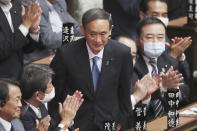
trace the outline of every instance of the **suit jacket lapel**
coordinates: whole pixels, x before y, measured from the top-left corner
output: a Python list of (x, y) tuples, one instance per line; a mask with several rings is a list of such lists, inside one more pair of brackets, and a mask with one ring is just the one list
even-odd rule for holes
[(138, 74), (139, 78), (140, 79), (149, 72), (146, 64), (142, 56), (143, 55), (139, 55), (139, 58), (138, 58), (134, 67), (134, 71)]
[(34, 119), (36, 119), (40, 120), (42, 119), (37, 117), (37, 116), (31, 107), (29, 105), (28, 106), (26, 102), (22, 100), (22, 104), (23, 106), (21, 116), (22, 116), (29, 112)]
[(21, 13), (17, 6), (16, 7), (15, 3), (13, 3), (13, 7), (10, 9), (11, 19), (12, 17), (12, 22), (14, 30), (15, 30), (19, 27), (19, 23), (20, 25), (22, 20), (21, 17)]
[(97, 95), (99, 91), (103, 86), (104, 85), (101, 85), (105, 83), (102, 81), (107, 81), (110, 77), (110, 76), (112, 73), (112, 71), (113, 62), (114, 58), (113, 53), (109, 40), (106, 46), (105, 46), (103, 54), (102, 63), (100, 74), (98, 82), (97, 90), (96, 91), (96, 95)]
[(86, 40), (84, 39), (81, 40), (83, 41), (77, 44), (81, 44), (80, 45), (77, 52), (79, 53), (75, 55), (77, 63), (80, 67), (80, 69), (84, 69), (79, 71), (84, 75), (82, 76), (86, 77), (87, 87), (89, 89), (80, 89), (82, 90), (88, 94), (90, 95), (90, 93), (93, 98), (94, 93), (94, 89), (93, 84), (92, 75), (90, 66), (89, 57), (86, 45)]
[(3, 23), (0, 25), (4, 25), (1, 27), (4, 28), (4, 29), (7, 33), (9, 31), (11, 34), (12, 32), (10, 26), (6, 17), (1, 7), (0, 9), (0, 18), (1, 20), (0, 21)]
[(166, 60), (165, 60), (163, 55), (161, 55), (158, 59), (157, 63), (158, 71), (158, 72), (162, 72), (166, 73), (170, 67), (170, 65), (167, 61), (166, 63)]

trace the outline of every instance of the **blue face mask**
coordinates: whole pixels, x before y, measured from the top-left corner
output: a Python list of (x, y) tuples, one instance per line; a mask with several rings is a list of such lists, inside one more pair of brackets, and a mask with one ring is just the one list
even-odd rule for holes
[(151, 42), (145, 42), (144, 45), (144, 53), (147, 57), (152, 58), (158, 58), (165, 50), (165, 43), (163, 42), (159, 42), (155, 43)]

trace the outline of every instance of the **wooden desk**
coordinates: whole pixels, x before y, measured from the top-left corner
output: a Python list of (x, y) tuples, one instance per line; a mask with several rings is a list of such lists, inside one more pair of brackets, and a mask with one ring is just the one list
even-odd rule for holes
[[(147, 124), (147, 131), (163, 131), (167, 129), (167, 116), (165, 116), (161, 118), (153, 121)], [(197, 120), (197, 115), (180, 115), (179, 118), (179, 125), (180, 127), (187, 124), (188, 123), (193, 122), (191, 121)], [(185, 110), (190, 108), (195, 107), (197, 108), (197, 102), (179, 111), (180, 112), (184, 111)]]
[(54, 55), (47, 57), (33, 62), (31, 63), (41, 64), (50, 65), (52, 58), (53, 60)]

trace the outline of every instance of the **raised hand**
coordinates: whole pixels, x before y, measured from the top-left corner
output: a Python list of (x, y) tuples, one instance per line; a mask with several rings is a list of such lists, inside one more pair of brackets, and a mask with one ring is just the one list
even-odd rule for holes
[(182, 53), (184, 53), (186, 49), (190, 46), (192, 42), (191, 37), (186, 37), (182, 38), (178, 37), (174, 37), (176, 38), (172, 39), (172, 42), (170, 46), (169, 44), (170, 52), (169, 51), (170, 56), (171, 56), (176, 59), (182, 56)]
[(82, 96), (81, 92), (77, 91), (72, 95), (74, 96), (67, 95), (67, 96), (63, 104), (63, 106), (60, 102), (59, 105), (59, 112), (62, 119), (60, 123), (66, 126), (67, 127), (69, 127), (76, 114), (76, 113), (83, 102), (84, 100), (82, 98), (83, 94)]
[(80, 91), (76, 90), (73, 95), (73, 96), (77, 98), (78, 103), (78, 107), (77, 111), (79, 108), (82, 104), (84, 100), (82, 99), (83, 95)]
[(181, 73), (178, 73), (178, 71), (174, 70), (172, 66), (171, 66), (167, 73), (166, 74), (162, 73), (160, 75), (162, 78), (162, 83), (163, 87), (167, 89), (168, 88), (176, 88), (183, 85), (185, 83), (181, 83), (181, 82), (183, 79), (183, 77)]
[(22, 7), (22, 11), (21, 13), (22, 17), (22, 24), (27, 28), (33, 30), (37, 29), (40, 22), (40, 18), (42, 11), (40, 7), (40, 5), (37, 1), (33, 3), (31, 2), (29, 2), (27, 9), (27, 11), (25, 11), (25, 7), (23, 5)]
[(40, 121), (40, 123), (37, 119), (36, 122), (36, 131), (48, 131), (48, 128), (50, 124), (50, 121), (51, 119), (49, 115), (47, 116)]
[(150, 95), (154, 92), (159, 89), (159, 86), (158, 86), (156, 81), (149, 75), (151, 74), (146, 74), (142, 79), (137, 81), (134, 88), (134, 94), (133, 94), (136, 100), (136, 104), (137, 103), (142, 100), (144, 100), (150, 97)]

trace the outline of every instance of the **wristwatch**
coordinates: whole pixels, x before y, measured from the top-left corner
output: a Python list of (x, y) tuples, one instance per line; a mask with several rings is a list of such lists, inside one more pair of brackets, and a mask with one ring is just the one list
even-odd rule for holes
[(58, 123), (58, 127), (62, 129), (64, 128), (64, 125), (60, 123), (59, 125)]

